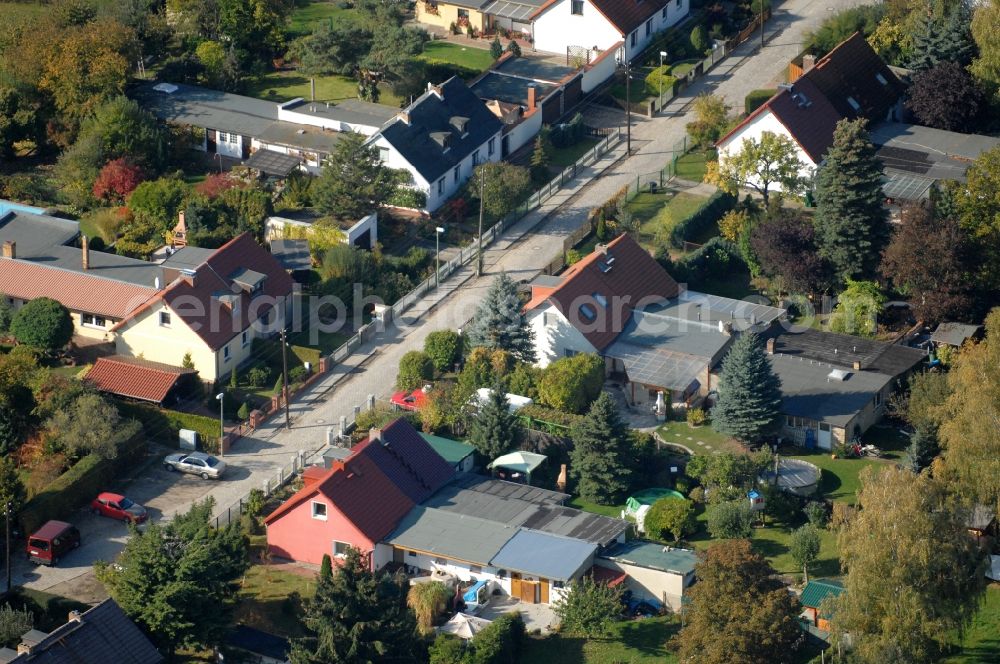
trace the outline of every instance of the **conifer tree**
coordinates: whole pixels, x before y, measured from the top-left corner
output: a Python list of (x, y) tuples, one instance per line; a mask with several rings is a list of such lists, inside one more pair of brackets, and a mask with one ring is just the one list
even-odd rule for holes
[(969, 64), (975, 54), (975, 50), (970, 29), (971, 18), (968, 6), (964, 2), (960, 2), (945, 16), (939, 17), (928, 7), (927, 12), (921, 12), (915, 24), (912, 39), (913, 43), (912, 54), (907, 66), (916, 71), (923, 71), (947, 62), (953, 62), (964, 66)]
[(520, 436), (520, 429), (516, 416), (510, 412), (509, 403), (503, 386), (497, 382), (491, 389), (487, 399), (471, 422), (468, 442), (476, 448), (487, 460), (491, 461), (515, 448)]
[(471, 346), (505, 350), (521, 361), (531, 363), (535, 362), (534, 335), (522, 313), (522, 304), (517, 291), (517, 286), (506, 273), (501, 273), (491, 285), (470, 326), (468, 337)]
[(922, 422), (916, 429), (910, 440), (906, 453), (906, 462), (908, 466), (914, 473), (918, 473), (925, 468), (929, 466), (940, 451), (936, 427), (928, 422)]
[(816, 229), (816, 242), (821, 256), (831, 263), (839, 279), (864, 277), (873, 274), (879, 263), (882, 251), (888, 243), (890, 236), (889, 213), (883, 205), (882, 166), (865, 129), (865, 119), (853, 120), (842, 120), (837, 124), (832, 145), (826, 153), (826, 162), (816, 177), (816, 196), (817, 206), (814, 218)]
[(629, 451), (630, 439), (626, 425), (622, 422), (614, 399), (607, 392), (602, 392), (592, 405), (588, 413), (573, 429), (571, 434), (575, 448), (570, 452), (572, 474), (578, 481), (577, 488), (578, 494), (586, 500), (604, 504), (614, 504), (622, 498), (630, 485)]
[(736, 438), (747, 443), (756, 443), (777, 432), (780, 426), (781, 383), (772, 368), (758, 336), (752, 332), (745, 332), (734, 341), (730, 350), (722, 362), (718, 401), (712, 411), (712, 426), (716, 431)]
[(491, 57), (495, 60), (499, 59), (503, 54), (504, 50), (498, 34), (491, 44), (490, 51)]
[(530, 170), (532, 179), (538, 183), (545, 182), (549, 176), (548, 166), (551, 160), (551, 155), (552, 145), (549, 137), (550, 131), (547, 127), (543, 127), (536, 137), (530, 163)]
[(383, 572), (373, 571), (357, 549), (350, 548), (337, 573), (331, 576), (319, 575), (315, 597), (308, 603), (304, 621), (311, 635), (293, 642), (290, 660), (293, 664), (343, 664), (359, 662), (419, 661), (416, 618), (405, 602), (409, 583), (402, 574), (391, 576)]

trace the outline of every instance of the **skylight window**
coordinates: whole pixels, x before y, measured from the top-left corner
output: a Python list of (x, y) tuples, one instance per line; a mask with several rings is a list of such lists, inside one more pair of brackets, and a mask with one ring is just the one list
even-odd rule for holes
[(605, 257), (598, 261), (598, 267), (604, 274), (610, 271), (615, 263), (615, 259), (611, 252), (606, 252)]
[(862, 110), (860, 104), (851, 96), (847, 97), (847, 101), (856, 112)]
[(595, 300), (601, 307), (606, 308), (607, 306), (607, 300), (605, 296), (601, 294), (597, 293), (593, 293), (592, 296)]
[(888, 82), (886, 78), (880, 73), (876, 73), (875, 76), (878, 82), (884, 86), (888, 85)]
[(590, 322), (596, 320), (597, 313), (594, 307), (591, 304), (587, 303), (580, 306), (580, 313), (583, 318)]

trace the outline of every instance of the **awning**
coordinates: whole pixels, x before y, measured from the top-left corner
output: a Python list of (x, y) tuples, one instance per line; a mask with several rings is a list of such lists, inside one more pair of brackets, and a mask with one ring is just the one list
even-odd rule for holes
[(521, 22), (526, 22), (531, 15), (540, 8), (536, 6), (503, 0), (498, 0), (487, 5), (482, 11), (485, 14), (503, 18), (507, 18)]
[(610, 587), (614, 587), (624, 582), (628, 576), (626, 572), (595, 565), (592, 569), (592, 577), (595, 582), (603, 583)]
[(88, 372), (84, 380), (94, 386), (97, 390), (128, 398), (152, 402), (158, 404), (163, 401), (181, 376), (195, 372), (189, 369), (123, 356), (100, 357)]
[(529, 474), (529, 475), (547, 460), (547, 456), (529, 452), (519, 451), (500, 456), (487, 466), (489, 468), (503, 468)]
[(300, 161), (298, 157), (293, 156), (266, 149), (259, 149), (250, 156), (243, 164), (249, 168), (260, 171), (266, 174), (281, 177), (286, 177), (299, 167)]

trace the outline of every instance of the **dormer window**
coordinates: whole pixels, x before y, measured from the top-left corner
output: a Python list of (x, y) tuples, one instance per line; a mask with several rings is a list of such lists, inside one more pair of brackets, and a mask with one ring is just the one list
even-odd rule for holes
[(431, 132), (430, 137), (442, 150), (447, 151), (450, 146), (451, 132)]
[(458, 116), (452, 116), (449, 121), (449, 124), (464, 138), (468, 133), (467, 128), (470, 120), (466, 117)]

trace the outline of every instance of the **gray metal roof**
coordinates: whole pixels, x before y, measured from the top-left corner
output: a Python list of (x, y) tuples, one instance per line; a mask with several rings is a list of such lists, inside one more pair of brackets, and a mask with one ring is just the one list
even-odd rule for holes
[(33, 214), (20, 211), (12, 211), (0, 217), (0, 243), (7, 241), (15, 242), (16, 257), (29, 259), (35, 256), (46, 256), (51, 248), (68, 244), (74, 241), (80, 234), (78, 222), (44, 215)]
[(1000, 138), (973, 134), (967, 134), (902, 123), (884, 122), (873, 127), (870, 131), (871, 140), (880, 148), (879, 153), (887, 170), (893, 170), (920, 174), (932, 179), (956, 179), (964, 181), (968, 165), (984, 152), (1000, 145)]
[(151, 288), (155, 287), (155, 281), (159, 277), (161, 286), (165, 285), (161, 266), (154, 263), (106, 252), (93, 250), (89, 250), (89, 268), (85, 270), (82, 264), (82, 249), (71, 246), (53, 246), (47, 251), (31, 257), (21, 257), (38, 264), (78, 272)]
[(283, 109), (320, 118), (342, 122), (354, 125), (361, 125), (378, 128), (396, 116), (398, 108), (381, 104), (363, 101), (358, 99), (348, 99), (333, 104), (329, 104), (302, 100), (298, 103), (285, 105)]
[(385, 542), (401, 548), (432, 554), (479, 565), (489, 565), (491, 560), (517, 531), (517, 527), (477, 517), (421, 506), (413, 507)]
[(635, 311), (616, 343), (625, 343), (633, 346), (650, 347), (704, 358), (710, 360), (715, 357), (728, 346), (733, 337), (719, 331), (717, 324), (686, 320), (647, 311)]
[(929, 178), (909, 173), (903, 173), (887, 168), (882, 180), (882, 189), (885, 197), (904, 201), (919, 201), (929, 197), (930, 189), (935, 182), (934, 178)]
[(299, 157), (265, 149), (257, 149), (244, 163), (245, 167), (278, 177), (286, 177), (298, 168), (301, 161)]
[(532, 530), (520, 529), (501, 549), (492, 559), (491, 564), (496, 568), (520, 572), (559, 581), (568, 581), (574, 579), (585, 569), (590, 567), (597, 548), (595, 544)]
[(427, 507), (489, 520), (514, 526), (521, 526), (549, 533), (571, 537), (602, 545), (609, 543), (618, 537), (628, 525), (622, 520), (586, 512), (562, 505), (568, 495), (526, 485), (493, 479), (470, 473), (462, 473), (423, 503)]
[(342, 132), (334, 131), (287, 122), (275, 122), (257, 137), (262, 143), (298, 148), (326, 155), (330, 153), (337, 142), (343, 138)]
[(536, 90), (536, 103), (545, 98), (556, 86), (552, 84), (535, 82), (514, 76), (508, 76), (495, 72), (488, 72), (471, 86), (472, 91), (481, 99), (488, 100), (494, 99), (511, 103), (523, 105), (528, 105), (528, 88), (533, 86)]
[(662, 305), (647, 307), (646, 311), (693, 322), (700, 322), (717, 325), (720, 321), (732, 324), (735, 330), (740, 331), (748, 328), (752, 325), (768, 323), (786, 316), (786, 310), (765, 304), (744, 300), (739, 300), (691, 291), (684, 291), (679, 297), (671, 299)]
[(634, 540), (624, 543), (620, 543), (598, 556), (601, 558), (650, 569), (671, 572), (686, 576), (694, 571), (697, 560), (697, 553), (692, 550), (672, 547), (642, 540)]
[(278, 103), (185, 84), (176, 84), (176, 90), (168, 93), (154, 89), (154, 83), (148, 83), (137, 88), (132, 95), (142, 106), (162, 120), (180, 124), (224, 131), (254, 137), (261, 136), (278, 118)]
[(976, 337), (982, 330), (982, 325), (974, 325), (951, 322), (940, 323), (931, 336), (931, 340), (936, 343), (942, 343), (957, 347), (961, 346), (966, 340)]
[(550, 59), (543, 59), (527, 57), (520, 58), (511, 58), (503, 62), (494, 70), (503, 74), (515, 76), (538, 81), (555, 83), (577, 70), (569, 66), (557, 64)]
[(704, 378), (710, 363), (709, 358), (677, 352), (655, 347), (633, 345), (625, 341), (616, 341), (605, 351), (605, 355), (623, 361), (630, 381), (674, 391), (684, 392), (697, 380)]
[[(841, 366), (809, 359), (802, 356), (788, 356), (777, 353), (770, 357), (772, 367), (781, 381), (782, 400), (781, 414), (806, 418), (824, 422), (837, 427), (845, 427), (868, 403), (872, 402), (876, 394), (893, 380), (892, 376), (872, 371), (857, 372)], [(841, 369), (849, 374), (844, 381), (828, 377), (833, 369)]]
[(308, 240), (302, 239), (277, 239), (270, 241), (271, 253), (282, 265), (287, 271), (296, 271), (309, 270), (312, 264)]

